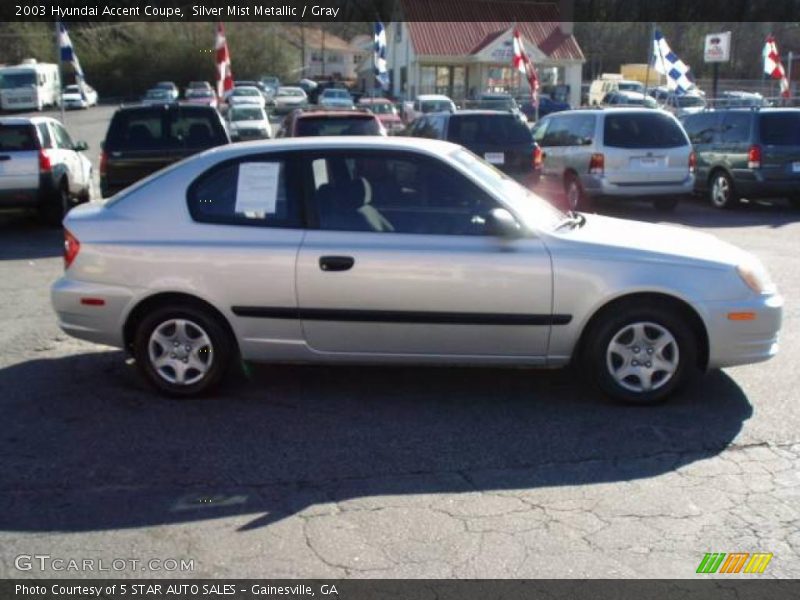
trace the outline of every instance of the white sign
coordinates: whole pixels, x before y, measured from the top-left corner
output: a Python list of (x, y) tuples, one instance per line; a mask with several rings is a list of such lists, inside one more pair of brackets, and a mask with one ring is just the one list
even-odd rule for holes
[(239, 168), (235, 207), (235, 213), (243, 213), (250, 217), (263, 218), (267, 215), (275, 214), (277, 201), (280, 163), (241, 163)]
[(705, 62), (728, 62), (730, 59), (731, 31), (727, 32), (717, 33), (706, 35), (704, 47), (704, 58)]

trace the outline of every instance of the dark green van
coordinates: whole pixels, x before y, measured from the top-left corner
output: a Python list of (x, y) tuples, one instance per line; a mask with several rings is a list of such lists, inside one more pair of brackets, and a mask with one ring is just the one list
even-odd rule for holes
[(710, 110), (686, 116), (681, 120), (697, 154), (695, 191), (707, 194), (712, 205), (718, 208), (731, 208), (742, 198), (788, 198), (794, 207), (800, 208), (800, 109), (753, 109)]

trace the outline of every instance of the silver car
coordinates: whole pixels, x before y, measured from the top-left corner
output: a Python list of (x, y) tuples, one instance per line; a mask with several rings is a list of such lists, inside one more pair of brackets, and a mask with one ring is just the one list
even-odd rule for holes
[(666, 111), (632, 108), (609, 108), (571, 111), (549, 115), (538, 122), (533, 129), (534, 138), (543, 152), (543, 179), (563, 186), (571, 210), (586, 210), (595, 198), (610, 198), (618, 200), (647, 199), (653, 201), (658, 210), (673, 210), (680, 198), (691, 195), (694, 184), (695, 157), (689, 140), (677, 119)]
[(668, 397), (694, 371), (762, 361), (775, 355), (783, 301), (757, 258), (709, 235), (685, 229), (559, 211), (459, 145), (434, 140), (373, 137), (294, 138), (217, 147), (159, 172), (117, 194), (104, 205), (79, 206), (65, 218), (65, 274), (52, 286), (52, 301), (62, 330), (78, 338), (129, 350), (148, 382), (167, 395), (191, 396), (208, 391), (236, 361), (336, 363), (398, 363), (559, 367), (575, 361), (608, 397), (648, 404)]

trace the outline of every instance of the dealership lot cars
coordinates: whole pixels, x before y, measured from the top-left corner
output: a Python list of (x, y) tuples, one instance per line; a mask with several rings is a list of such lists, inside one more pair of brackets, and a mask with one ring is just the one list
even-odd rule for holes
[[(572, 373), (498, 369), (274, 366), (250, 368), (249, 380), (232, 384), (213, 397), (190, 404), (159, 399), (143, 385), (118, 352), (70, 338), (59, 331), (44, 290), (63, 273), (60, 232), (40, 228), (24, 219), (1, 216), (0, 386), (7, 426), (0, 442), (4, 465), (0, 534), (3, 577), (83, 576), (87, 574), (22, 572), (12, 569), (16, 555), (41, 553), (64, 557), (121, 557), (194, 557), (194, 576), (326, 577), (697, 577), (694, 570), (709, 548), (765, 549), (776, 554), (763, 577), (800, 577), (797, 533), (800, 412), (795, 391), (800, 385), (794, 358), (800, 351), (797, 299), (800, 294), (794, 243), (800, 233), (797, 213), (778, 200), (770, 205), (749, 203), (732, 212), (719, 212), (703, 202), (686, 203), (668, 217), (639, 206), (614, 207), (613, 216), (668, 222), (707, 231), (759, 255), (787, 299), (780, 353), (770, 362), (711, 373), (667, 404), (644, 411), (605, 404)], [(67, 116), (70, 132), (97, 149), (112, 111), (94, 108)]]

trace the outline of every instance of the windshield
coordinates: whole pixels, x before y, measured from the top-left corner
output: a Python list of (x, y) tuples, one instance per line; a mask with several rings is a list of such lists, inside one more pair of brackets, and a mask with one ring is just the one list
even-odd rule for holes
[(450, 111), (452, 110), (452, 106), (450, 102), (445, 100), (429, 100), (421, 102), (421, 111), (424, 113)]
[(504, 200), (530, 226), (538, 229), (553, 230), (568, 216), (539, 196), (531, 192), (504, 173), (466, 149), (458, 149), (450, 155), (463, 166), (487, 187)]
[(0, 76), (0, 89), (10, 89), (23, 87), (36, 86), (36, 74), (32, 71), (25, 71), (23, 72), (5, 73)]
[(304, 94), (302, 90), (298, 88), (280, 88), (278, 91), (277, 96), (292, 97), (296, 97), (301, 96)]
[(155, 89), (171, 90), (170, 91), (176, 87), (174, 83), (168, 82), (159, 82), (155, 87)]
[(80, 90), (79, 86), (75, 85), (69, 85), (64, 88), (64, 93), (67, 94), (79, 94)]
[(149, 90), (146, 94), (146, 98), (152, 98), (159, 99), (168, 97), (168, 92), (165, 90), (157, 89)]
[(510, 110), (516, 108), (516, 101), (512, 98), (485, 98), (480, 100), (479, 107), (482, 108), (500, 110)]
[(392, 104), (386, 103), (376, 103), (372, 104), (363, 104), (367, 109), (376, 114), (396, 114), (396, 109)]
[(340, 98), (349, 99), (350, 97), (349, 93), (346, 90), (330, 89), (323, 92), (323, 96), (331, 98)]
[(209, 90), (205, 89), (194, 89), (187, 92), (186, 96), (190, 98), (207, 98), (212, 97), (213, 93)]
[(233, 95), (238, 96), (259, 96), (260, 92), (255, 89), (244, 89), (240, 88), (235, 90), (234, 88)]
[(644, 85), (638, 82), (626, 81), (628, 82), (620, 82), (618, 85), (618, 89), (621, 91), (627, 91), (644, 92)]
[(263, 111), (263, 110), (257, 107), (237, 107), (231, 109), (231, 121), (265, 120), (266, 116)]
[(677, 96), (677, 105), (682, 108), (689, 107), (701, 107), (705, 106), (705, 101), (701, 97), (695, 96)]

